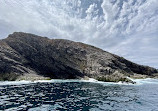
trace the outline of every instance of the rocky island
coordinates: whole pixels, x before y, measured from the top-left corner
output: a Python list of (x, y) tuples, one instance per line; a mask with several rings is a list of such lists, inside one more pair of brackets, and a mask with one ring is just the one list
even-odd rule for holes
[(0, 81), (11, 80), (28, 80), (51, 79), (74, 79), (89, 78), (93, 78), (101, 81), (116, 82), (122, 81), (125, 82), (129, 82), (134, 83), (126, 77), (144, 78), (149, 77), (157, 77), (158, 70), (154, 68), (147, 66), (139, 65), (123, 58), (100, 49), (93, 46), (78, 42), (74, 42), (69, 40), (59, 39), (50, 39), (46, 37), (42, 37), (32, 34), (20, 32), (16, 32), (9, 35), (6, 39), (0, 40)]

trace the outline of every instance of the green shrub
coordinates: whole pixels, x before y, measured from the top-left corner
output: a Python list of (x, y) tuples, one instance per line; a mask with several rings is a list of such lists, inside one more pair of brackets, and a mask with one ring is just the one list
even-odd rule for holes
[(111, 82), (117, 82), (121, 81), (121, 82), (134, 83), (134, 82), (129, 79), (125, 77), (116, 77), (118, 78), (114, 77), (106, 76), (101, 76), (103, 77), (98, 77), (97, 79), (98, 81)]
[(18, 77), (20, 75), (18, 75), (14, 73), (7, 73), (3, 74), (0, 74), (0, 81), (15, 81)]

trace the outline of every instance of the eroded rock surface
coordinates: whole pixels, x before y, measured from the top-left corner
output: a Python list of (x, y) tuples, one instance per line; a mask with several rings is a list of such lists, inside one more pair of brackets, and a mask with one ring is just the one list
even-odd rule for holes
[(4, 76), (4, 75), (8, 74), (10, 75), (14, 74), (18, 77), (14, 79), (22, 78), (22, 76), (27, 76), (28, 74), (30, 79), (30, 74), (38, 78), (43, 77), (55, 78), (66, 79), (83, 78), (85, 76), (97, 79), (103, 77), (110, 77), (110, 75), (117, 78), (124, 76), (131, 76), (135, 74), (142, 75), (150, 76), (151, 77), (158, 73), (158, 70), (150, 67), (136, 64), (116, 55), (110, 53), (90, 45), (72, 41), (60, 39), (50, 39), (27, 33), (15, 32), (7, 37), (7, 38), (0, 41), (0, 74)]

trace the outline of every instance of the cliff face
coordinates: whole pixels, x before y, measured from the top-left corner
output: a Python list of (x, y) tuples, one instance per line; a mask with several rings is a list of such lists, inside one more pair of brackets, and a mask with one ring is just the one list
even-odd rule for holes
[[(4, 75), (9, 74), (9, 78), (12, 74), (19, 76), (26, 76), (30, 74), (40, 76), (46, 76), (52, 78), (59, 78), (66, 79), (81, 78), (85, 76), (96, 78), (101, 77), (106, 77), (110, 75), (117, 76), (129, 76), (135, 74), (152, 76), (158, 72), (156, 69), (146, 66), (139, 65), (129, 61), (123, 58), (113, 54), (107, 52), (93, 46), (87, 45), (82, 43), (59, 39), (49, 39), (45, 37), (42, 37), (31, 34), (19, 32), (16, 32), (8, 36), (9, 37), (0, 41), (0, 74), (4, 76)], [(7, 81), (7, 76), (6, 79)]]

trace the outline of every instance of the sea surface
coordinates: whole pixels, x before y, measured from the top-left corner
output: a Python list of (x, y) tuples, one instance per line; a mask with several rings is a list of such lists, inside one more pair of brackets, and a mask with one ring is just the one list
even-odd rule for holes
[(11, 111), (158, 111), (158, 79), (148, 79), (134, 80), (138, 83), (134, 85), (122, 83), (111, 83), (99, 82), (95, 80), (91, 79), (89, 80), (59, 80), (41, 81), (37, 81), (33, 82), (29, 81), (9, 82), (0, 82), (0, 110)]

